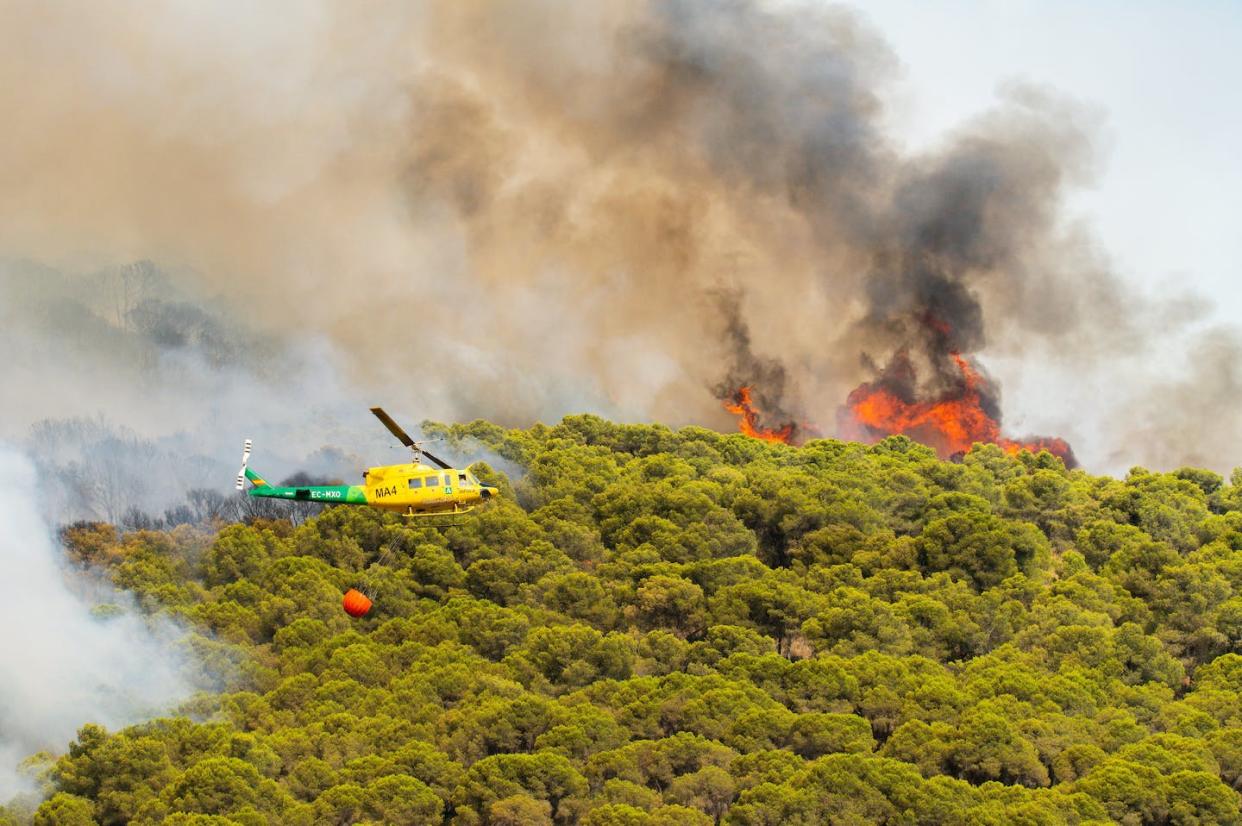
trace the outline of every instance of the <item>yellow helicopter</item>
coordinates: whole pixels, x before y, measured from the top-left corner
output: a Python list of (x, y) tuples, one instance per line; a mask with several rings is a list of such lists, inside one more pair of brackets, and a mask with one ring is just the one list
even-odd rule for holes
[(330, 504), (367, 505), (411, 517), (428, 517), (463, 514), (472, 510), (498, 494), (498, 489), (480, 483), (468, 469), (454, 468), (430, 453), (408, 435), (382, 408), (375, 407), (370, 410), (401, 443), (413, 451), (414, 461), (410, 463), (369, 468), (363, 474), (364, 484), (293, 487), (273, 486), (248, 467), (252, 446), (252, 440), (245, 440), (241, 467), (237, 475), (236, 488), (243, 491), (245, 479), (251, 481), (248, 496)]

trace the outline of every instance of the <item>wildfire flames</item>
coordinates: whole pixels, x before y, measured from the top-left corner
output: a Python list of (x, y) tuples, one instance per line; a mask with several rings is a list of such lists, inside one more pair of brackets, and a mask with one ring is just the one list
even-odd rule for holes
[(727, 411), (738, 416), (740, 432), (748, 436), (776, 443), (793, 444), (798, 429), (796, 424), (789, 422), (777, 428), (768, 428), (761, 424), (762, 413), (755, 405), (752, 399), (752, 387), (743, 386), (734, 392), (730, 400), (724, 401), (724, 406)]
[[(950, 353), (961, 380), (952, 392), (931, 400), (907, 400), (882, 379), (862, 384), (850, 393), (840, 416), (840, 428), (845, 438), (874, 443), (889, 435), (901, 434), (933, 448), (941, 458), (950, 458), (966, 452), (976, 443), (994, 443), (1009, 453), (1046, 450), (1062, 459), (1069, 468), (1077, 464), (1071, 448), (1063, 439), (1052, 437), (1033, 437), (1017, 440), (1001, 436), (999, 421), (986, 411), (983, 390), (985, 380), (968, 359), (957, 353)], [(739, 417), (740, 432), (752, 437), (787, 444), (797, 444), (800, 428), (792, 421), (774, 429), (761, 424), (762, 412), (753, 403), (751, 386), (742, 386), (724, 403), (725, 409)], [(899, 366), (908, 367), (907, 363), (899, 357)]]
[(951, 357), (962, 379), (955, 393), (928, 401), (907, 401), (880, 382), (862, 384), (848, 395), (841, 427), (847, 437), (872, 442), (893, 434), (902, 434), (931, 447), (944, 459), (966, 452), (975, 442), (996, 444), (1012, 455), (1026, 449), (1035, 452), (1046, 450), (1060, 457), (1072, 468), (1076, 463), (1071, 448), (1064, 440), (1053, 437), (1034, 437), (1023, 440), (1010, 439), (1001, 435), (999, 422), (985, 410), (981, 390), (983, 378), (969, 360), (957, 353), (950, 353)]

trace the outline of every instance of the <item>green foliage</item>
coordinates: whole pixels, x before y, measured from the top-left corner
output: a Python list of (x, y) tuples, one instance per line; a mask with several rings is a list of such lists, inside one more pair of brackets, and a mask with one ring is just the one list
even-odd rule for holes
[[(1238, 823), (1242, 771), (1242, 471), (1229, 478), (1187, 467), (1165, 475), (1136, 468), (1125, 480), (1092, 477), (1046, 456), (1012, 456), (982, 445), (954, 464), (899, 436), (869, 447), (819, 439), (797, 449), (691, 428), (612, 424), (593, 416), (574, 416), (555, 426), (510, 431), (485, 422), (424, 427), (469, 452), (490, 449), (499, 459), (474, 471), (506, 492), (505, 499), (443, 532), (369, 509), (329, 508), (307, 519), (120, 533), (110, 525), (78, 523), (61, 533), (72, 561), (101, 568), (150, 612), (167, 612), (196, 629), (186, 643), (219, 689), (186, 705), (184, 714), (111, 732), (87, 723), (50, 771), (51, 794), (32, 815), (37, 824), (256, 824), (381, 823), (634, 825), (681, 824)], [(339, 609), (342, 590), (364, 586), (377, 596), (372, 613), (354, 621)]]
[(94, 818), (94, 807), (88, 799), (60, 792), (41, 804), (35, 813), (33, 821), (34, 826), (94, 826), (97, 822)]

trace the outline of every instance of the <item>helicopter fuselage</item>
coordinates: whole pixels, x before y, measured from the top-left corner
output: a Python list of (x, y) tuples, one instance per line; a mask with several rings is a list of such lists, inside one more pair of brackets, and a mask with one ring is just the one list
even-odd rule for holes
[(411, 516), (466, 512), (496, 494), (498, 489), (481, 484), (467, 469), (437, 468), (422, 463), (407, 463), (369, 468), (363, 475), (365, 484), (291, 487), (269, 485), (247, 468), (244, 475), (255, 485), (248, 492), (250, 496), (298, 501), (310, 501), (327, 504), (344, 504), (367, 505)]

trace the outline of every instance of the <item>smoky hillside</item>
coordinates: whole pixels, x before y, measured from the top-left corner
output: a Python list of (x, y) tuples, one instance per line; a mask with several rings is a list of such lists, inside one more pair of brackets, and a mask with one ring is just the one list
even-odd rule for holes
[[(1242, 478), (1189, 467), (1165, 474), (1134, 467), (1122, 480), (1069, 469), (1056, 456), (978, 446), (954, 463), (901, 436), (866, 445), (817, 438), (797, 448), (693, 427), (613, 424), (593, 416), (573, 416), (554, 426), (424, 425), (466, 454), (501, 457), (473, 470), (503, 491), (498, 502), (442, 531), (367, 508), (336, 507), (309, 513), (202, 514), (163, 531), (83, 521), (61, 531), (67, 557), (130, 592), (144, 612), (194, 628), (200, 660), (226, 676), (168, 716), (113, 731), (84, 720), (75, 740), (26, 764), (47, 797), (13, 803), (0, 822), (51, 824), (273, 824), (355, 823), (652, 825), (1087, 823), (1242, 823)], [(360, 621), (341, 611), (343, 590), (368, 588), (376, 606)]]

